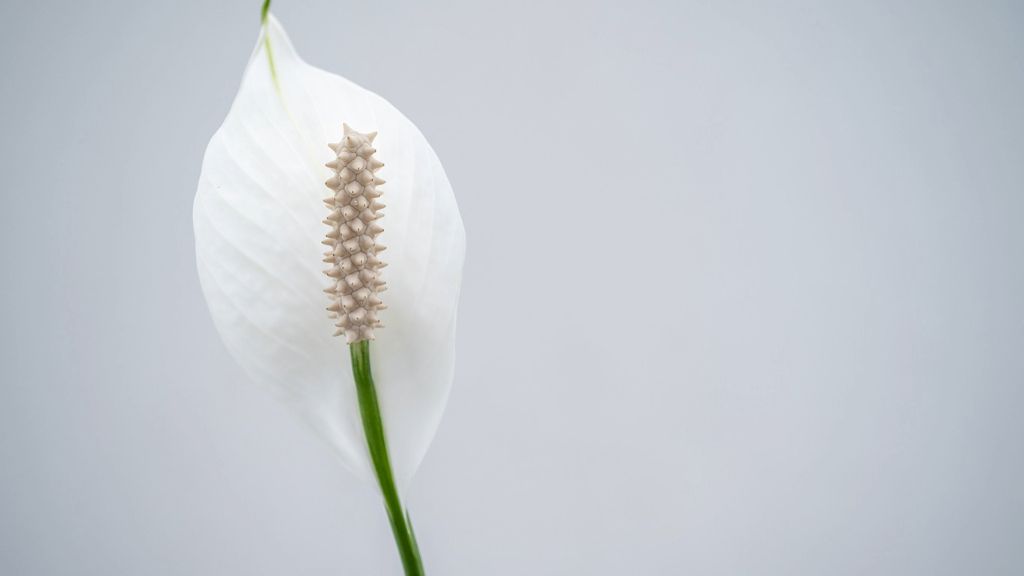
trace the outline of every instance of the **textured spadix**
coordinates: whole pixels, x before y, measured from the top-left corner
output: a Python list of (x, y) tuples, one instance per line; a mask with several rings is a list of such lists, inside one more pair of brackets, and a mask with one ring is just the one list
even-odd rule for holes
[(376, 149), (372, 146), (376, 133), (361, 134), (345, 124), (342, 141), (328, 145), (337, 157), (325, 164), (335, 172), (325, 183), (332, 193), (324, 200), (331, 212), (323, 222), (330, 227), (323, 242), (328, 248), (323, 261), (331, 265), (325, 272), (335, 284), (327, 289), (332, 303), (327, 309), (337, 321), (335, 335), (345, 334), (348, 343), (374, 339), (374, 329), (383, 326), (376, 313), (386, 307), (377, 295), (386, 289), (386, 283), (380, 276), (380, 269), (387, 265), (377, 255), (386, 248), (375, 239), (384, 231), (379, 223), (384, 205), (379, 199), (382, 195), (380, 187), (385, 181), (375, 174), (384, 164), (375, 157)]
[[(462, 224), (450, 185), (437, 157), (417, 128), (384, 99), (340, 77), (308, 65), (299, 58), (278, 21), (268, 17), (227, 118), (212, 138), (205, 153), (194, 209), (197, 262), (202, 285), (212, 316), (228, 349), (253, 380), (277, 391), (337, 452), (351, 469), (371, 481), (373, 477), (360, 419), (348, 350), (326, 313), (324, 292), (335, 284), (323, 274), (325, 181), (335, 173), (325, 164), (338, 156), (326, 144), (340, 140), (343, 122), (363, 132), (379, 133), (372, 145), (387, 163), (387, 224), (377, 239), (387, 247), (387, 328), (377, 332), (371, 358), (394, 467), (400, 486), (409, 480), (424, 455), (444, 409), (453, 374), (455, 320), (465, 242)], [(371, 51), (351, 58), (370, 58)]]

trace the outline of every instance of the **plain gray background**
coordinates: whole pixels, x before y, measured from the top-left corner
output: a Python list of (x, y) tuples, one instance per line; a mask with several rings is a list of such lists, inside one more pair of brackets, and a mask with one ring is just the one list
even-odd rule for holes
[[(444, 161), (460, 203), (469, 239), (455, 384), (445, 420), (408, 498), (430, 575), (865, 574), (1024, 574), (1024, 10), (1013, 2), (360, 2), (277, 0), (274, 10), (307, 60), (383, 94), (418, 124)], [(378, 496), (340, 468), (328, 449), (270, 397), (247, 383), (215, 335), (194, 271), (191, 211), (204, 146), (226, 113), (257, 35), (259, 2), (69, 2), (4, 0), (0, 12), (2, 206), (0, 312), (0, 573), (7, 575), (398, 575), (400, 568)]]

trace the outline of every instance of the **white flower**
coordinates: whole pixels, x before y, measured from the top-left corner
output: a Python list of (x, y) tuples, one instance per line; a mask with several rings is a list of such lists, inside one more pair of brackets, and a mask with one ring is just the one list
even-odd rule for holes
[[(196, 253), (200, 279), (213, 319), (229, 351), (253, 380), (276, 391), (334, 448), (348, 467), (369, 481), (375, 479), (363, 431), (346, 339), (333, 337), (336, 328), (325, 309), (330, 303), (323, 290), (334, 284), (323, 272), (325, 199), (330, 193), (323, 183), (334, 173), (324, 164), (337, 157), (327, 144), (341, 140), (343, 123), (363, 133), (376, 132), (376, 157), (385, 163), (382, 201), (386, 204), (379, 241), (388, 247), (382, 278), (387, 282), (386, 307), (379, 315), (386, 327), (377, 331), (370, 355), (392, 462), (399, 486), (405, 486), (423, 458), (441, 417), (453, 377), (455, 322), (465, 244), (463, 226), (451, 187), (438, 158), (417, 128), (387, 101), (345, 79), (308, 65), (299, 58), (280, 24), (269, 15), (244, 74), (242, 84), (225, 121), (210, 140), (204, 159), (194, 206)], [(352, 58), (365, 58), (369, 50)]]

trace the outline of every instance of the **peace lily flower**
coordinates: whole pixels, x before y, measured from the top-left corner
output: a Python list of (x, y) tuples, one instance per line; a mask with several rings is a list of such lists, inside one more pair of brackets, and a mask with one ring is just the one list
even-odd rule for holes
[(383, 98), (343, 78), (311, 66), (300, 59), (279, 22), (268, 12), (269, 0), (264, 5), (260, 35), (227, 118), (208, 143), (193, 209), (198, 273), (213, 320), (230, 353), (254, 381), (277, 392), (334, 449), (346, 467), (380, 487), (406, 574), (423, 574), (412, 528), (399, 498), (422, 460), (442, 415), (453, 376), (455, 322), (465, 244), (463, 226), (451, 187), (436, 155), (414, 125)]

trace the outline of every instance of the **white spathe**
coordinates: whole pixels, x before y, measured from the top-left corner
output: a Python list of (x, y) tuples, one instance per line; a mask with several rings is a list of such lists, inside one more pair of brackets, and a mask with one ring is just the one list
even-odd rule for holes
[(239, 91), (224, 122), (207, 145), (194, 205), (194, 225), (199, 278), (214, 322), (229, 351), (254, 381), (273, 390), (333, 447), (350, 470), (370, 481), (374, 478), (361, 424), (348, 347), (343, 339), (331, 337), (335, 329), (325, 309), (331, 302), (323, 290), (332, 283), (323, 273), (324, 219), (330, 211), (322, 201), (332, 192), (323, 183), (332, 173), (324, 164), (335, 156), (327, 145), (341, 139), (343, 122), (362, 132), (377, 131), (377, 157), (386, 164), (381, 172), (386, 209), (380, 241), (388, 247), (383, 275), (389, 289), (380, 296), (388, 308), (380, 314), (384, 324), (371, 346), (371, 359), (393, 466), (399, 486), (405, 487), (427, 451), (444, 409), (453, 378), (455, 324), (466, 238), (453, 192), (438, 158), (417, 128), (385, 99), (341, 77), (308, 65), (298, 56), (278, 20), (269, 16), (245, 71)]

